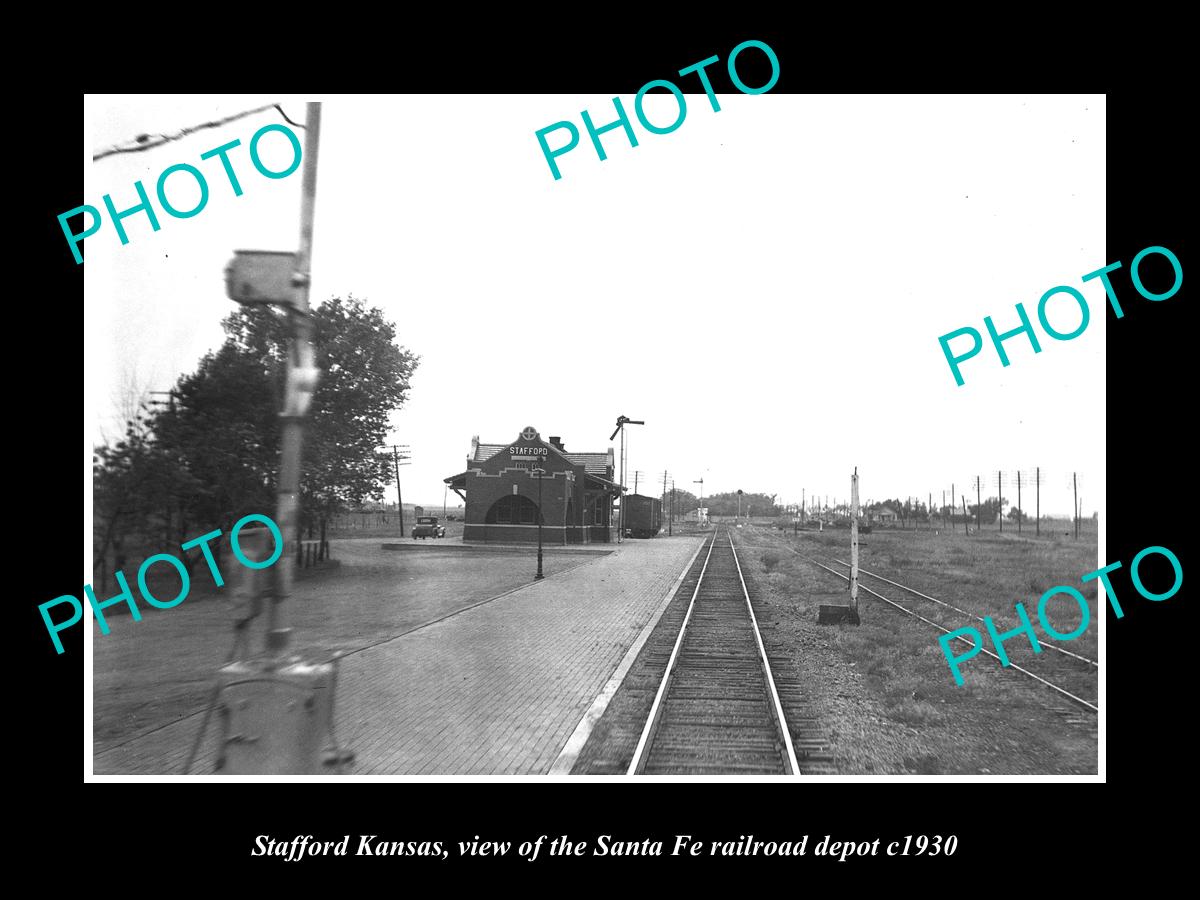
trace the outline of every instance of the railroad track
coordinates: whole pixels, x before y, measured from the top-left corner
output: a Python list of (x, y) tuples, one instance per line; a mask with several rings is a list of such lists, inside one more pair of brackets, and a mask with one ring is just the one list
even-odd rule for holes
[(795, 750), (730, 534), (719, 528), (709, 543), (701, 571), (673, 649), (627, 772), (631, 774), (799, 774)]
[[(1072, 709), (1055, 709), (1074, 722), (1084, 723), (1070, 713), (1081, 709), (1093, 715), (1099, 712), (1098, 703), (1081, 695), (1083, 691), (1077, 688), (1071, 689), (1010, 661), (1009, 668), (1039, 683), (1072, 703)], [(916, 610), (861, 583), (860, 579), (859, 590), (910, 617), (919, 620), (946, 635), (955, 630), (925, 616)], [(860, 567), (859, 573), (888, 584), (965, 617), (982, 621), (982, 617), (878, 574), (869, 572)], [(807, 562), (848, 583), (850, 576), (784, 543), (780, 545)], [(1065, 649), (1039, 637), (1039, 643), (1045, 649), (1052, 649), (1091, 668), (1097, 668), (1097, 663), (1089, 658)], [(985, 646), (980, 646), (981, 653), (999, 662), (999, 656)], [(956, 636), (955, 640), (969, 647), (975, 647), (974, 641), (962, 636)], [(849, 571), (849, 563), (834, 558), (829, 560)], [(1059, 679), (1064, 673), (1056, 670), (1048, 673)]]
[[(924, 593), (913, 588), (864, 569), (860, 565), (859, 570), (860, 577), (865, 575), (875, 580), (900, 589), (922, 599), (927, 600), (965, 616), (983, 622), (985, 617), (964, 610), (952, 604)], [(1039, 644), (1044, 648), (1078, 660), (1092, 667), (1098, 668), (1098, 662), (1083, 655), (1065, 649), (1044, 636), (1039, 636)], [(848, 571), (852, 568), (850, 563), (833, 558), (832, 562)]]

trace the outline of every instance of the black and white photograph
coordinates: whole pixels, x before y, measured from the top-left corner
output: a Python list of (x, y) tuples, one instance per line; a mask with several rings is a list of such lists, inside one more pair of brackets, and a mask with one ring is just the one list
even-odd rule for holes
[[(86, 94), (84, 199), (60, 218), (64, 264), (80, 266), (85, 289), (88, 587), (42, 605), (46, 646), (84, 635), (86, 780), (256, 779), (713, 780), (1104, 780), (1105, 615), (1122, 612), (1108, 578), (1105, 338), (1125, 307), (1169, 304), (1183, 275), (1170, 246), (1117, 260), (1106, 245), (1106, 97), (1102, 94), (803, 94), (772, 91), (783, 61), (765, 41), (711, 48), (718, 61), (664, 58), (637, 94)], [(1119, 603), (1169, 602), (1179, 562), (1166, 540), (1123, 562)]]

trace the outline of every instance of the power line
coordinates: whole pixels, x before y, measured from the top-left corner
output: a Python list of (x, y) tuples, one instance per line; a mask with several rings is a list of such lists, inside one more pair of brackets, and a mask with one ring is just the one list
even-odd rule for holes
[(218, 127), (233, 121), (274, 108), (289, 124), (301, 128), (305, 126), (295, 122), (286, 115), (278, 102), (237, 113), (221, 119), (186, 127), (172, 134), (159, 134), (155, 135), (143, 134), (134, 138), (130, 145), (116, 145), (93, 155), (92, 159), (94, 162), (113, 155), (141, 152), (178, 140), (198, 131)]

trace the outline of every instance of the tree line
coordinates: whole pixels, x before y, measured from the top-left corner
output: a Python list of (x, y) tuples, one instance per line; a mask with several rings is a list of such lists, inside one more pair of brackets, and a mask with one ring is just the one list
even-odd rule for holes
[[(780, 511), (775, 503), (777, 494), (753, 493), (743, 492), (740, 496), (740, 511), (742, 515), (767, 516), (777, 516)], [(708, 510), (710, 516), (736, 516), (739, 511), (739, 495), (737, 491), (706, 495), (701, 502)]]
[[(166, 402), (152, 408), (142, 403), (120, 439), (95, 450), (93, 458), (95, 558), (100, 566), (111, 552), (118, 570), (127, 556), (152, 548), (173, 547), (215, 528), (225, 533), (246, 513), (274, 514), (280, 447), (279, 415), (285, 383), (288, 325), (284, 313), (265, 307), (239, 307), (221, 323), (226, 336), (223, 345), (203, 356), (194, 372), (179, 376)], [(391, 457), (382, 447), (391, 413), (403, 405), (419, 357), (396, 343), (395, 325), (359, 298), (331, 298), (312, 311), (313, 342), (320, 378), (310, 406), (304, 432), (299, 535), (284, 536), (290, 540), (319, 528), (323, 540), (326, 519), (343, 509), (380, 496), (391, 473)], [(198, 547), (183, 558), (191, 571), (202, 554)]]
[[(932, 510), (923, 502), (909, 498), (902, 500), (895, 498), (872, 504), (872, 508), (889, 507), (903, 524), (910, 521), (921, 522), (928, 522), (931, 516), (941, 518), (962, 517), (962, 506), (955, 507), (934, 505)], [(1005, 515), (1010, 521), (1028, 522), (1031, 517), (1019, 508), (1011, 505), (1007, 498), (999, 497), (987, 497), (981, 503), (967, 503), (968, 517), (989, 524), (995, 522), (998, 515), (1002, 514), (1005, 507), (1010, 507)]]

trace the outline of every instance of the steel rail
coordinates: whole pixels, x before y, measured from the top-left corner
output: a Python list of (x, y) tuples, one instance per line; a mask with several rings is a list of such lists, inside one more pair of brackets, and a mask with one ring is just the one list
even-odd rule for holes
[[(1099, 713), (1098, 706), (1011, 662), (1006, 666), (1022, 673), (1094, 712)], [(858, 585), (862, 590), (885, 603), (947, 634), (953, 634), (950, 630), (877, 593), (864, 585)], [(787, 548), (794, 554), (808, 562), (836, 576), (849, 582), (849, 577), (791, 548)], [(979, 644), (979, 650), (1004, 664), (998, 655)], [(953, 635), (956, 640), (975, 648), (976, 644), (959, 635)]]
[(783, 737), (787, 755), (787, 763), (789, 770), (786, 774), (796, 775), (800, 774), (793, 744), (783, 711), (764, 646), (762, 641), (756, 616), (753, 609), (732, 538), (731, 533), (727, 532), (747, 608), (749, 612), (755, 637), (772, 702), (772, 712), (779, 730)]
[(673, 672), (688, 624), (691, 618), (695, 603), (716, 542), (716, 531), (714, 531), (699, 578), (690, 601), (665, 671), (626, 775), (641, 774), (645, 767), (650, 740), (657, 726), (662, 710), (662, 704), (670, 678)]
[[(864, 574), (953, 610), (961, 614), (981, 622), (986, 621), (983, 617), (959, 608), (949, 603), (923, 593), (915, 589), (864, 569), (860, 566), (858, 572)], [(1092, 659), (1065, 649), (1046, 639), (1039, 639), (1039, 644), (1047, 648), (1075, 658), (1097, 668), (1099, 664)], [(844, 561), (832, 558), (835, 563), (849, 568), (850, 564)]]

